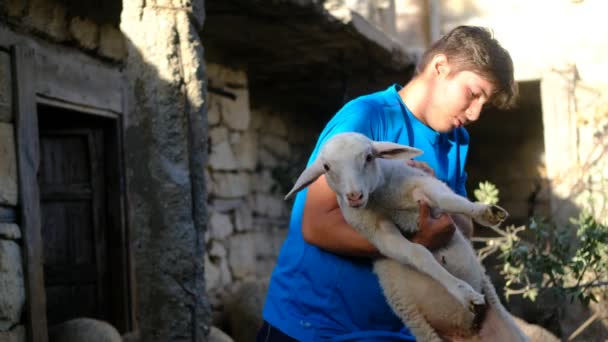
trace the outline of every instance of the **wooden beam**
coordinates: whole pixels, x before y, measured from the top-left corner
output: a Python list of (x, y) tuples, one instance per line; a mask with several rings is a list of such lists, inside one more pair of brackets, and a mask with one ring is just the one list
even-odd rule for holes
[(38, 123), (35, 90), (36, 79), (35, 70), (35, 58), (33, 49), (22, 44), (16, 44), (12, 49), (15, 98), (15, 117), (20, 204), (20, 221), (23, 237), (23, 250), (25, 274), (27, 326), (28, 342), (46, 342), (48, 338), (46, 311), (46, 297), (44, 285), (43, 262), (43, 248), (41, 234), (41, 221), (39, 191), (37, 176), (39, 164), (39, 152)]

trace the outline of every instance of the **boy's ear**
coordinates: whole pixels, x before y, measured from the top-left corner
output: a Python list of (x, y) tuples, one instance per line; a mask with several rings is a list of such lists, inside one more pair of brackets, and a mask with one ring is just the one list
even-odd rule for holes
[(447, 56), (444, 54), (437, 54), (432, 58), (430, 67), (432, 68), (433, 73), (437, 76), (447, 76), (450, 72), (450, 67)]
[(408, 160), (420, 155), (424, 152), (419, 149), (404, 145), (397, 144), (391, 142), (381, 141), (373, 143), (373, 148), (377, 157), (387, 159), (401, 159)]

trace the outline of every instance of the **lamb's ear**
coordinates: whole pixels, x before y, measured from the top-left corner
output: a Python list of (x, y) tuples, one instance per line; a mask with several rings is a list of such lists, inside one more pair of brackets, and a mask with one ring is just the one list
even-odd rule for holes
[(284, 198), (286, 200), (296, 193), (312, 183), (320, 176), (325, 173), (322, 163), (318, 158), (314, 163), (304, 170), (297, 180), (294, 186)]
[(378, 142), (373, 142), (373, 147), (376, 153), (377, 157), (387, 159), (411, 159), (422, 154), (423, 152), (422, 150), (408, 146), (384, 141)]

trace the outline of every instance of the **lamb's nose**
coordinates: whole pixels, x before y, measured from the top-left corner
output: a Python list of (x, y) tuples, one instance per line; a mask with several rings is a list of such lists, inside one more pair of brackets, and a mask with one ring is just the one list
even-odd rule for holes
[(357, 201), (362, 199), (363, 195), (361, 192), (351, 192), (346, 195), (348, 200), (353, 201)]

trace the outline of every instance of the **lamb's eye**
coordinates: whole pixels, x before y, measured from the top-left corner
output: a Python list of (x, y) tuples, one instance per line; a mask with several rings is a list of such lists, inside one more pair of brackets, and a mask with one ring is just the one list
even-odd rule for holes
[(326, 172), (330, 170), (330, 168), (328, 164), (326, 162), (324, 165), (323, 163), (323, 168), (324, 168)]
[(368, 163), (372, 161), (373, 159), (373, 158), (372, 154), (368, 154), (366, 157), (365, 161), (367, 162), (365, 163)]

